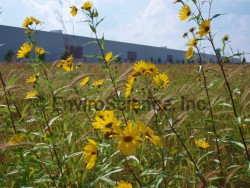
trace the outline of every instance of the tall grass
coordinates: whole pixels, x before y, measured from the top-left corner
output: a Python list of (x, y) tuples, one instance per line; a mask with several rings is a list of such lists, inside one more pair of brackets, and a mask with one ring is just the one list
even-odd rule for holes
[[(187, 45), (196, 51), (198, 55), (187, 53), (187, 58), (194, 58), (198, 64), (178, 65), (155, 65), (148, 62), (138, 61), (132, 64), (128, 64), (116, 61), (116, 57), (111, 52), (105, 53), (105, 40), (103, 36), (99, 40), (97, 29), (102, 20), (91, 2), (87, 1), (81, 8), (71, 7), (72, 15), (83, 13), (96, 41), (102, 55), (95, 57), (101, 59), (102, 63), (98, 64), (75, 63), (72, 57), (49, 64), (44, 64), (41, 56), (45, 53), (35, 40), (36, 28), (42, 22), (32, 17), (28, 17), (23, 24), (26, 28), (30, 48), (21, 49), (18, 56), (26, 58), (28, 63), (22, 64), (0, 64), (0, 80), (1, 84), (0, 93), (0, 187), (142, 187), (248, 187), (250, 183), (249, 163), (250, 83), (250, 65), (225, 64), (222, 52), (226, 46), (225, 37), (221, 51), (213, 47), (216, 53), (218, 64), (202, 64), (202, 59), (199, 55), (200, 46), (196, 44), (202, 40), (208, 40), (214, 46), (214, 39), (210, 28), (204, 36), (200, 36), (194, 30), (188, 31), (193, 37), (187, 39), (197, 38), (197, 42)], [(200, 27), (203, 21), (201, 1), (192, 1), (200, 14), (199, 17), (189, 10), (183, 1), (176, 1), (182, 3), (185, 19), (190, 19)], [(30, 55), (32, 48), (36, 53), (35, 57)], [(208, 7), (212, 7), (212, 1), (208, 1)], [(214, 21), (215, 16), (211, 16), (209, 20)], [(232, 54), (229, 58), (240, 54)]]

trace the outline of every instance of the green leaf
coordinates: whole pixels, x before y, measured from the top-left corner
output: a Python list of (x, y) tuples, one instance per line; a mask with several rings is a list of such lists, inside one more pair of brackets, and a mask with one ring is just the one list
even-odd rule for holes
[(202, 156), (198, 159), (197, 163), (198, 165), (201, 161), (203, 159), (207, 156), (214, 153), (214, 151), (210, 151), (208, 152)]
[(83, 154), (83, 152), (78, 152), (74, 153), (68, 156), (66, 154), (63, 158), (63, 162), (65, 162), (69, 159), (73, 157), (75, 157)]
[(105, 19), (103, 17), (101, 20), (97, 22), (96, 27)]
[(222, 103), (218, 105), (222, 106), (231, 107), (232, 107), (232, 105), (228, 103)]
[(115, 167), (111, 168), (104, 173), (105, 174), (98, 178), (98, 179), (109, 176), (110, 175), (115, 173), (120, 172), (124, 170), (124, 168), (122, 167), (116, 166), (118, 167)]
[(60, 115), (56, 117), (51, 120), (50, 119), (49, 126), (51, 126), (54, 122), (54, 121), (58, 119), (60, 116)]
[(87, 43), (81, 46), (85, 46), (91, 44), (97, 44), (97, 41), (91, 41)]
[[(140, 163), (138, 159), (134, 156), (132, 156), (132, 155), (125, 158), (128, 160), (132, 159), (133, 160), (139, 165)], [(123, 161), (124, 161), (124, 160), (123, 159)]]
[(33, 182), (38, 184), (39, 182), (39, 184), (44, 183), (52, 182), (52, 181), (49, 177), (49, 175), (47, 178), (43, 178), (45, 177), (38, 179)]
[(89, 26), (92, 32), (96, 34), (96, 28), (90, 24), (89, 25)]
[(155, 188), (158, 188), (165, 177), (165, 175), (163, 174), (161, 174), (157, 176), (156, 180), (155, 180), (153, 185), (154, 185)]
[(229, 141), (229, 143), (231, 143), (243, 149), (245, 149), (244, 144), (240, 143), (241, 142)]
[(219, 57), (221, 57), (221, 53), (222, 49), (218, 48), (215, 50), (216, 55)]
[(99, 179), (101, 180), (109, 184), (109, 185), (113, 187), (116, 186), (116, 182), (110, 179), (103, 177)]
[(13, 85), (13, 84), (19, 79), (15, 77), (11, 77), (8, 81), (6, 85), (7, 87), (7, 88)]
[(101, 44), (100, 45), (102, 50), (104, 50), (104, 42), (105, 44), (104, 37), (104, 33), (101, 40)]
[(15, 170), (14, 170), (6, 174), (6, 176), (12, 175), (15, 174), (26, 171), (23, 169), (17, 170), (19, 169)]
[(140, 174), (140, 176), (149, 175), (157, 175), (161, 173), (159, 172), (161, 171), (157, 170), (148, 169), (146, 170)]
[(213, 19), (218, 17), (222, 15), (225, 15), (225, 13), (221, 14), (216, 14), (209, 20), (213, 20)]
[(71, 143), (73, 132), (69, 132), (71, 133), (67, 136), (67, 139), (66, 139), (69, 145), (71, 144)]
[(195, 5), (197, 3), (196, 0), (192, 0), (192, 1)]
[(181, 153), (174, 159), (174, 163), (177, 164), (181, 161), (181, 159), (185, 157), (186, 155), (186, 153)]
[[(9, 112), (9, 110), (7, 105), (0, 105), (0, 112), (10, 113)], [(14, 106), (10, 106), (10, 112), (15, 113), (16, 111), (15, 107)]]

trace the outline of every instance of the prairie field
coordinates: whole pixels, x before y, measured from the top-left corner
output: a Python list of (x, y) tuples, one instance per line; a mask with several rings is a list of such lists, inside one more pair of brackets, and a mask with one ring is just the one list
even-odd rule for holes
[[(80, 63), (77, 69), (71, 72), (66, 72), (57, 67), (52, 63), (46, 64), (45, 70), (55, 96), (58, 100), (55, 105), (51, 92), (45, 82), (46, 75), (42, 73), (39, 76), (39, 96), (32, 99), (25, 99), (26, 92), (33, 89), (31, 84), (25, 80), (33, 74), (30, 65), (13, 63), (14, 64), (1, 64), (0, 68), (5, 85), (5, 93), (1, 84), (0, 113), (0, 145), (0, 178), (2, 186), (19, 187), (27, 185), (37, 187), (53, 186), (53, 182), (58, 186), (65, 184), (69, 187), (109, 187), (120, 179), (135, 184), (131, 169), (145, 186), (153, 187), (157, 185), (162, 186), (163, 180), (168, 187), (188, 187), (205, 186), (198, 179), (195, 168), (181, 143), (172, 131), (171, 126), (175, 129), (196, 162), (208, 185), (215, 185), (219, 187), (221, 178), (216, 152), (216, 146), (204, 88), (197, 72), (198, 66), (194, 64), (184, 65), (167, 64), (163, 65), (156, 65), (158, 69), (169, 77), (169, 84), (164, 90), (154, 89), (154, 96), (164, 107), (163, 112), (159, 110), (157, 105), (150, 99), (142, 80), (138, 81), (137, 89), (132, 92), (130, 100), (123, 97), (125, 90), (126, 80), (135, 64), (123, 63), (111, 65), (112, 72), (117, 75), (117, 87), (120, 93), (120, 103), (116, 99), (111, 81), (104, 70), (97, 64)], [(242, 143), (238, 133), (238, 129), (222, 75), (217, 64), (204, 64), (206, 72), (209, 89), (219, 143), (222, 167), (225, 175), (224, 184), (230, 187), (245, 187), (250, 184), (249, 177), (245, 164), (246, 160)], [(162, 147), (158, 147), (146, 140), (142, 141), (135, 154), (125, 157), (117, 149), (117, 144), (114, 138), (108, 138), (91, 124), (96, 121), (96, 111), (113, 109), (118, 120), (124, 123), (122, 111), (125, 111), (125, 118), (134, 121), (140, 121), (154, 131), (155, 135), (159, 136), (163, 143)], [(242, 120), (246, 126), (242, 127), (243, 133), (249, 148), (250, 82), (250, 65), (225, 64), (225, 69), (229, 80), (237, 110), (241, 115)], [(98, 155), (95, 169), (86, 172), (83, 157), (83, 149), (89, 138), (98, 141)], [(204, 149), (196, 146), (193, 139), (205, 139), (210, 146)], [(79, 83), (87, 74), (90, 78), (89, 84), (83, 87)], [(26, 136), (21, 142), (13, 140), (13, 136), (18, 133)], [(104, 83), (101, 87), (97, 88), (92, 85), (98, 79), (103, 79)], [(60, 176), (56, 155), (63, 172)], [(51, 127), (51, 133), (46, 132), (47, 127)], [(139, 107), (132, 106), (137, 100)], [(4, 95), (7, 94), (8, 105)], [(10, 105), (10, 113), (6, 106)], [(80, 100), (84, 102), (81, 106)]]
[[(28, 38), (17, 51), (9, 50), (5, 57), (7, 62), (0, 62), (0, 187), (65, 187), (130, 188), (134, 187), (147, 188), (177, 187), (186, 188), (246, 188), (250, 187), (250, 64), (246, 63), (245, 52), (233, 53), (228, 34), (220, 38), (210, 25), (225, 14), (212, 14), (213, 0), (197, 0), (187, 1), (177, 0), (172, 3), (181, 6), (179, 14), (180, 21), (193, 23), (193, 26), (182, 35), (186, 48), (184, 64), (158, 64), (133, 57), (130, 63), (123, 63), (119, 55), (105, 49), (105, 37), (98, 32), (99, 25), (103, 20), (91, 1), (85, 1), (82, 6), (72, 5), (68, 7), (70, 16), (82, 15), (84, 20), (76, 23), (86, 24), (93, 36), (92, 44), (96, 45), (99, 53), (86, 55), (86, 57), (95, 58), (99, 63), (78, 62), (66, 45), (61, 59), (53, 62), (45, 62), (47, 51), (36, 40), (36, 35), (43, 22), (32, 16), (26, 17), (22, 25)], [(211, 50), (216, 63), (207, 63), (201, 56), (205, 48)], [(239, 60), (238, 64), (229, 63), (235, 59)], [(0, 50), (5, 45), (0, 43)]]

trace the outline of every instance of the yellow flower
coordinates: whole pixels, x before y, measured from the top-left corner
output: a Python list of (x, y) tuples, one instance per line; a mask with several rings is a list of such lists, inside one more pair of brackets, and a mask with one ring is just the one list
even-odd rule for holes
[(87, 164), (86, 167), (87, 170), (91, 170), (94, 166), (96, 162), (97, 158), (97, 144), (94, 140), (90, 139), (88, 139), (89, 144), (84, 147), (84, 162)]
[(41, 47), (36, 47), (35, 49), (35, 53), (38, 55), (42, 55), (45, 54), (45, 50)]
[(81, 8), (84, 10), (90, 10), (92, 8), (93, 4), (92, 2), (88, 1), (86, 2), (85, 2)]
[(38, 79), (40, 74), (38, 73), (39, 74), (35, 74), (27, 79), (26, 82), (29, 83), (33, 83), (37, 82)]
[(161, 88), (166, 88), (169, 82), (169, 79), (167, 75), (165, 74), (158, 74), (160, 75), (155, 75), (157, 76), (153, 77), (153, 81), (155, 84), (156, 85)]
[(203, 20), (199, 27), (199, 32), (197, 32), (198, 36), (199, 34), (201, 38), (202, 37), (209, 33), (210, 31), (210, 20), (205, 20), (204, 22)]
[(125, 98), (128, 98), (130, 95), (133, 88), (133, 86), (135, 78), (133, 77), (129, 79), (128, 80), (128, 81), (126, 85), (125, 96)]
[(99, 111), (96, 116), (95, 118), (95, 122), (92, 123), (92, 124), (95, 128), (100, 130), (105, 133), (110, 131), (114, 131), (118, 130), (120, 125), (120, 121), (117, 120), (114, 114), (114, 111), (104, 110), (106, 111)]
[(71, 8), (71, 14), (72, 16), (76, 16), (78, 9), (74, 6), (69, 7)]
[(195, 47), (197, 45), (198, 41), (196, 38), (192, 38), (188, 43), (188, 46), (193, 47)]
[(17, 134), (11, 138), (8, 143), (8, 144), (13, 145), (19, 144), (24, 140), (25, 136), (24, 134), (18, 134), (20, 135)]
[(144, 76), (148, 76), (158, 73), (158, 69), (155, 65), (151, 63), (146, 63), (145, 61), (139, 60), (141, 61), (137, 61), (134, 66), (133, 69), (134, 67), (134, 71), (137, 76), (144, 75)]
[(29, 92), (26, 94), (26, 98), (24, 99), (30, 99), (36, 97), (38, 93), (36, 90), (32, 90), (34, 91)]
[(154, 136), (154, 131), (150, 128), (145, 126), (142, 122), (137, 122), (138, 125), (141, 132), (144, 134), (145, 138), (150, 140), (154, 145), (162, 147), (160, 146), (163, 146), (163, 143), (160, 137), (155, 135)]
[(141, 107), (141, 103), (140, 102), (136, 100), (132, 100), (130, 104), (130, 109), (133, 110), (137, 110)]
[(188, 5), (184, 5), (183, 7), (182, 5), (181, 11), (180, 9), (179, 16), (180, 20), (182, 20), (183, 21), (188, 19), (191, 14), (191, 10), (189, 6)]
[(185, 54), (186, 59), (189, 59), (193, 56), (194, 52), (193, 48), (191, 46)]
[(105, 62), (107, 63), (111, 60), (113, 56), (112, 52), (108, 52), (105, 56)]
[(135, 73), (138, 75), (139, 75), (143, 74), (146, 70), (146, 66), (147, 66), (145, 61), (139, 60), (141, 61), (138, 61), (135, 63), (133, 68)]
[(129, 74), (128, 79), (129, 80), (133, 79), (134, 81), (138, 75), (139, 77), (139, 74), (137, 72), (133, 71), (133, 72)]
[(120, 181), (117, 187), (116, 185), (114, 188), (132, 188), (132, 185), (130, 183), (122, 181)]
[(80, 82), (80, 85), (83, 87), (84, 86), (89, 82), (90, 78), (91, 77), (87, 76)]
[(57, 65), (57, 67), (62, 68), (66, 71), (69, 72), (74, 70), (74, 66), (73, 59), (74, 59), (72, 55), (70, 56), (65, 60), (61, 60)]
[(194, 139), (196, 146), (204, 149), (210, 146), (206, 141), (202, 140), (198, 140)]
[(151, 63), (147, 63), (146, 70), (147, 71), (143, 74), (146, 76), (148, 76), (153, 75), (158, 73), (158, 69), (155, 65)]
[(34, 24), (32, 23), (38, 24), (42, 24), (42, 22), (31, 16), (30, 17), (26, 17), (22, 25), (22, 27), (24, 27), (28, 28), (28, 26)]
[(101, 87), (104, 83), (104, 80), (102, 79), (98, 80), (97, 81), (92, 84), (97, 87)]
[(32, 44), (30, 44), (26, 42), (27, 43), (25, 43), (22, 45), (20, 50), (18, 50), (17, 58), (28, 58), (32, 49)]
[(243, 124), (242, 125), (243, 128), (247, 128), (249, 126), (245, 123)]
[(122, 153), (126, 155), (133, 154), (136, 152), (136, 148), (139, 147), (140, 143), (142, 140), (140, 137), (140, 132), (137, 127), (137, 126), (132, 124), (132, 122), (128, 122), (127, 128), (126, 126), (123, 131), (120, 131), (120, 133), (117, 137), (118, 141), (118, 144), (117, 149), (121, 150)]

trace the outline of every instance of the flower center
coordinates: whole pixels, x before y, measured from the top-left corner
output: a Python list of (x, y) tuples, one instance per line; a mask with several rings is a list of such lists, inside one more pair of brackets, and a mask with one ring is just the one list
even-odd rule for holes
[(113, 124), (111, 121), (110, 123), (106, 124), (105, 128), (106, 127), (107, 128), (111, 128)]
[(123, 140), (126, 142), (131, 142), (133, 138), (132, 136), (125, 136)]
[(205, 30), (207, 33), (210, 29), (210, 27), (208, 26), (207, 27), (206, 25)]

